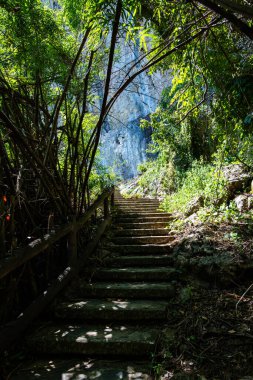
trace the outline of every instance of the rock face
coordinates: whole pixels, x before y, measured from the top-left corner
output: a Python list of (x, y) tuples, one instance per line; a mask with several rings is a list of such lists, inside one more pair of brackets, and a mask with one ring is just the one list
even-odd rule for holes
[(186, 216), (189, 216), (197, 212), (200, 208), (204, 206), (204, 198), (201, 194), (200, 196), (196, 197), (188, 204), (186, 212), (185, 211)]
[[(162, 91), (171, 81), (170, 74), (153, 73), (152, 76), (145, 72), (135, 78), (135, 79), (124, 91), (120, 96), (112, 108), (108, 117), (104, 125), (100, 142), (100, 160), (103, 166), (110, 168), (119, 176), (124, 179), (130, 179), (138, 174), (137, 166), (148, 158), (146, 152), (150, 137), (151, 131), (145, 131), (140, 128), (140, 120), (148, 117), (150, 113), (154, 112), (159, 102)], [(113, 95), (128, 76), (127, 74), (130, 68), (135, 64), (135, 70), (139, 70), (145, 62), (140, 63), (139, 59), (143, 53), (140, 48), (138, 41), (126, 43), (125, 38), (120, 37), (116, 47), (116, 54), (113, 67), (110, 95)], [(90, 111), (96, 114), (101, 107), (103, 92), (103, 79), (98, 79), (94, 92), (98, 99), (94, 107), (90, 105)], [(53, 9), (61, 8), (57, 0), (41, 0), (48, 5)], [(106, 73), (107, 62), (105, 62), (104, 67), (98, 77), (103, 78)], [(108, 47), (109, 45), (110, 37), (108, 37)]]
[(243, 192), (242, 191), (248, 186), (249, 186), (252, 179), (252, 175), (244, 165), (240, 164), (230, 164), (232, 165), (225, 166), (223, 169), (223, 174), (228, 183), (227, 185), (228, 189), (228, 195), (231, 200), (237, 191)]
[[(146, 149), (150, 139), (150, 131), (145, 131), (140, 128), (140, 119), (146, 119), (156, 108), (159, 102), (162, 90), (170, 81), (169, 75), (162, 75), (160, 72), (152, 74), (152, 77), (146, 73), (140, 74), (125, 90), (120, 96), (114, 105), (106, 121), (101, 138), (101, 146), (100, 148), (102, 164), (107, 167), (112, 167), (116, 174), (125, 179), (131, 178), (137, 175), (137, 166), (147, 159)], [(122, 38), (120, 42), (120, 56), (115, 63), (112, 79), (111, 88), (117, 89), (124, 78), (126, 73), (131, 66), (136, 63), (142, 54), (137, 44), (133, 46), (133, 43), (126, 45)], [(137, 70), (141, 67), (138, 63)]]
[(253, 207), (253, 194), (240, 194), (242, 195), (238, 195), (234, 200), (238, 209), (241, 213), (252, 209)]

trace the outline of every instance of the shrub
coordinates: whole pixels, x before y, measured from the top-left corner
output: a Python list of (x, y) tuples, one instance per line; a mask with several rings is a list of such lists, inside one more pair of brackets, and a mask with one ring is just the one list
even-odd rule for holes
[(201, 161), (195, 161), (190, 169), (186, 171), (181, 185), (176, 192), (165, 197), (163, 204), (164, 209), (169, 212), (185, 212), (190, 201), (194, 198), (199, 196), (203, 196), (205, 206), (219, 203), (226, 200), (226, 193), (227, 193), (225, 180), (222, 176), (221, 171), (216, 167), (209, 164), (205, 164)]

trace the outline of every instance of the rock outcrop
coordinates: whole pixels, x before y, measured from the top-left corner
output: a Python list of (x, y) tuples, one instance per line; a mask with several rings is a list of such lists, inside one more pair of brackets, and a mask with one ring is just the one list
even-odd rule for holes
[[(147, 159), (147, 147), (150, 140), (150, 132), (140, 128), (140, 119), (147, 119), (152, 112), (154, 112), (158, 105), (163, 88), (168, 85), (171, 79), (169, 75), (157, 72), (152, 74), (152, 78), (148, 73), (141, 73), (124, 91), (113, 106), (105, 124), (102, 134), (100, 151), (102, 164), (107, 167), (112, 167), (117, 174), (124, 179), (130, 179), (138, 174), (137, 166)], [(135, 46), (132, 42), (126, 44), (122, 38), (120, 42), (120, 57), (115, 63), (111, 86), (113, 90), (112, 93), (119, 87), (126, 73), (135, 62), (136, 64), (142, 53), (137, 43)], [(137, 70), (141, 65), (137, 64)]]
[(249, 186), (252, 179), (252, 173), (242, 164), (230, 164), (232, 165), (225, 166), (223, 169), (223, 173), (224, 177), (227, 182), (228, 196), (232, 200), (234, 196), (238, 191), (241, 192), (247, 188)]

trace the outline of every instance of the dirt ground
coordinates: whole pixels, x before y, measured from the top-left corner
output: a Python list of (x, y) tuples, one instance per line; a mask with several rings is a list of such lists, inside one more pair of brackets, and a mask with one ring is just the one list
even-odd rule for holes
[[(178, 286), (177, 296), (172, 300), (168, 314), (168, 326), (165, 330), (162, 339), (162, 347), (158, 355), (163, 365), (158, 365), (156, 369), (157, 377), (164, 380), (173, 379), (253, 380), (253, 262), (252, 258), (253, 236), (253, 228), (251, 223), (241, 222), (239, 223), (202, 224), (195, 226), (186, 226), (176, 239), (173, 252), (176, 267), (181, 268), (183, 273)], [(160, 375), (162, 368), (166, 368), (164, 376)]]

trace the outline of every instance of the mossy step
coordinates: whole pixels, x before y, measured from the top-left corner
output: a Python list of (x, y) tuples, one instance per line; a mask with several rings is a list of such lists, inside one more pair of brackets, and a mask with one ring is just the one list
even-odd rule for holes
[(156, 342), (159, 335), (159, 329), (149, 327), (144, 327), (124, 325), (90, 325), (86, 324), (57, 324), (48, 325), (37, 330), (26, 339), (26, 343), (33, 353), (57, 355), (81, 355), (107, 355), (111, 357), (123, 356), (136, 357), (145, 357), (149, 355), (154, 351)]
[(150, 200), (146, 201), (144, 200), (136, 201), (130, 200), (128, 201), (117, 201), (113, 204), (116, 206), (123, 206), (134, 205), (132, 206), (138, 205), (136, 206), (141, 205), (141, 206), (144, 205), (160, 205), (160, 202), (156, 200)]
[(160, 214), (156, 216), (146, 216), (140, 215), (142, 216), (129, 217), (128, 215), (124, 216), (120, 215), (115, 217), (112, 221), (116, 224), (121, 223), (132, 223), (151, 222), (165, 222), (169, 223), (173, 218), (172, 217), (167, 215)]
[(136, 229), (127, 229), (119, 228), (116, 232), (115, 230), (114, 236), (120, 237), (129, 236), (166, 236), (169, 234), (169, 230), (165, 228), (159, 228), (153, 229), (155, 228), (149, 229), (140, 229), (142, 228)]
[(152, 267), (164, 265), (166, 266), (171, 265), (174, 263), (173, 257), (170, 255), (130, 255), (128, 256), (116, 256), (108, 258), (106, 261), (107, 262), (109, 267), (117, 267), (128, 266), (136, 267), (141, 266), (145, 267), (150, 266), (154, 266)]
[(173, 268), (159, 267), (144, 267), (139, 268), (131, 267), (126, 267), (124, 268), (110, 268), (100, 269), (92, 274), (92, 279), (96, 279), (100, 281), (108, 280), (131, 281), (165, 281), (177, 278), (179, 272)]
[(154, 378), (150, 374), (152, 370), (151, 364), (139, 360), (137, 361), (107, 360), (96, 360), (88, 358), (70, 359), (53, 359), (51, 358), (47, 360), (45, 359), (33, 362), (31, 361), (23, 362), (21, 367), (17, 368), (10, 378), (13, 380), (32, 380), (36, 379), (45, 380), (92, 380), (96, 379), (101, 380), (128, 380), (132, 379), (141, 380), (151, 380)]
[(147, 199), (141, 198), (139, 199), (115, 199), (115, 203), (116, 205), (121, 204), (158, 204), (160, 203), (158, 199)]
[(166, 221), (159, 222), (153, 221), (155, 222), (150, 221), (152, 222), (134, 222), (130, 223), (126, 222), (116, 223), (118, 224), (112, 224), (112, 230), (117, 229), (115, 228), (128, 229), (156, 229), (168, 227), (168, 222)]
[(120, 216), (125, 216), (129, 215), (129, 217), (136, 216), (140, 216), (144, 215), (144, 216), (148, 215), (152, 216), (165, 215), (171, 215), (153, 208), (151, 209), (145, 208), (139, 209), (135, 208), (133, 209), (127, 208), (125, 209), (118, 209), (117, 212), (117, 216), (122, 217)]
[(131, 300), (122, 301), (118, 300), (109, 300), (89, 299), (72, 302), (64, 302), (55, 306), (54, 313), (57, 318), (63, 319), (80, 320), (115, 321), (146, 320), (162, 320), (166, 319), (168, 303), (167, 301)]
[(140, 244), (144, 245), (149, 244), (164, 244), (169, 243), (175, 240), (175, 236), (171, 235), (166, 235), (168, 236), (134, 236), (116, 237), (112, 237), (111, 240), (113, 244), (124, 245), (131, 245)]
[(124, 255), (133, 254), (135, 253), (140, 255), (143, 254), (147, 255), (148, 254), (167, 254), (171, 252), (172, 252), (173, 248), (168, 244), (148, 244), (144, 245), (136, 244), (132, 244), (120, 245), (114, 244), (112, 245), (107, 245), (106, 244), (105, 249), (111, 252), (116, 252), (119, 254)]
[(116, 210), (144, 210), (148, 210), (152, 209), (159, 210), (159, 204), (154, 204), (156, 205), (150, 204), (139, 204), (135, 205), (117, 205), (115, 206)]
[(129, 210), (121, 210), (123, 209), (117, 211), (116, 218), (129, 217), (133, 218), (138, 217), (150, 217), (165, 216), (170, 217), (170, 214), (155, 210), (149, 210), (145, 209), (139, 210), (133, 210), (127, 209)]
[(76, 297), (79, 299), (80, 297), (95, 298), (105, 298), (112, 299), (110, 298), (123, 299), (168, 299), (174, 295), (175, 291), (174, 287), (171, 283), (163, 282), (158, 282), (154, 283), (150, 282), (137, 282), (133, 283), (125, 282), (93, 282), (89, 283), (80, 281), (78, 287), (70, 295), (71, 298)]

